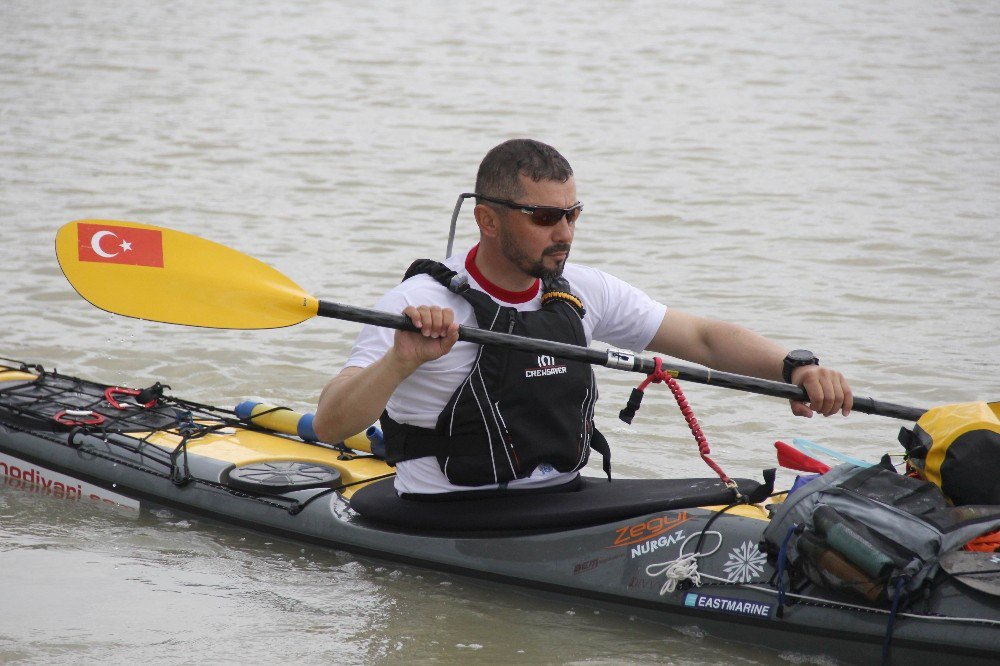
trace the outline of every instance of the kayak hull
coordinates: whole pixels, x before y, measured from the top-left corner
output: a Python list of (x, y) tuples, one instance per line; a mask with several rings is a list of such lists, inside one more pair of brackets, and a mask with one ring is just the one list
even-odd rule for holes
[[(871, 662), (881, 657), (889, 616), (888, 609), (864, 604), (812, 588), (791, 593), (779, 613), (778, 592), (771, 582), (775, 569), (760, 547), (765, 512), (736, 515), (713, 508), (688, 507), (650, 513), (607, 523), (560, 529), (497, 531), (487, 524), (474, 531), (428, 532), (390, 526), (367, 519), (351, 508), (347, 490), (307, 489), (273, 495), (257, 494), (227, 486), (226, 478), (234, 463), (218, 441), (201, 453), (154, 444), (148, 434), (102, 432), (86, 428), (40, 428), (22, 414), (4, 410), (0, 381), (0, 472), (43, 483), (55, 472), (105, 492), (89, 492), (102, 502), (118, 496), (149, 506), (160, 506), (278, 536), (362, 555), (530, 589), (673, 625), (696, 626), (711, 635), (788, 651), (827, 655), (853, 662)], [(928, 599), (895, 619), (890, 651), (892, 663), (935, 663), (945, 657), (956, 663), (995, 663), (1000, 656), (1000, 599), (965, 587), (943, 575)], [(319, 459), (345, 468), (344, 477), (364, 476), (349, 465), (363, 462), (369, 479), (385, 469), (368, 457), (355, 457), (312, 444)], [(665, 588), (667, 565), (695, 552), (701, 585), (680, 584), (675, 590)], [(285, 447), (292, 451), (305, 444), (286, 437), (254, 432), (266, 440), (270, 457)], [(231, 422), (216, 435), (236, 449), (240, 426)]]

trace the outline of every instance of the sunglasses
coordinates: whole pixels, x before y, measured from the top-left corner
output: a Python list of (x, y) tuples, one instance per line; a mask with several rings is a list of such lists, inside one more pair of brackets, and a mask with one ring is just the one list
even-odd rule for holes
[(526, 214), (534, 224), (547, 227), (556, 225), (564, 216), (569, 224), (573, 224), (579, 217), (583, 208), (583, 204), (579, 202), (568, 208), (563, 208), (552, 206), (532, 205), (522, 204), (506, 200), (498, 199), (475, 193), (465, 193), (460, 196), (459, 202), (467, 198), (474, 198), (503, 206)]

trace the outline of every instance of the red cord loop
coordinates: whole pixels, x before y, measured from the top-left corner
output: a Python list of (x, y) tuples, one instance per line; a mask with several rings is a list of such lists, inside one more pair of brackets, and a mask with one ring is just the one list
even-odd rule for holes
[(708, 442), (680, 386), (674, 377), (667, 371), (662, 368), (662, 360), (658, 357), (654, 357), (655, 368), (638, 387), (636, 391), (643, 392), (652, 383), (666, 383), (670, 389), (697, 443), (701, 457), (718, 475), (723, 483), (736, 490), (736, 485), (726, 473), (709, 457), (710, 449)]

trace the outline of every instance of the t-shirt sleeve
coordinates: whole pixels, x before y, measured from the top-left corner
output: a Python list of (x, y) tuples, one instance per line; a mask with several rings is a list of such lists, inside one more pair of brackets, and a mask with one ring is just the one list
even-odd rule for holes
[[(344, 367), (367, 367), (381, 358), (393, 344), (394, 336), (394, 329), (369, 325), (364, 325), (357, 338)], [(373, 309), (394, 314), (400, 313), (409, 303), (405, 295), (397, 290), (392, 290), (383, 295), (375, 305)]]
[[(409, 305), (437, 304), (453, 308), (457, 322), (467, 324), (475, 321), (471, 306), (461, 298), (453, 295), (427, 275), (417, 275), (398, 285), (381, 297), (374, 306), (375, 310), (395, 314), (401, 313)], [(365, 325), (359, 334), (344, 367), (366, 367), (383, 357), (394, 342), (395, 329), (369, 325)], [(453, 362), (451, 354), (448, 358), (443, 358), (428, 365), (428, 369), (439, 369)]]
[(667, 310), (667, 306), (655, 300), (639, 289), (609, 274), (595, 270), (595, 275), (599, 288), (595, 294), (599, 301), (600, 308), (593, 322), (592, 338), (625, 349), (640, 352), (646, 349), (657, 331)]

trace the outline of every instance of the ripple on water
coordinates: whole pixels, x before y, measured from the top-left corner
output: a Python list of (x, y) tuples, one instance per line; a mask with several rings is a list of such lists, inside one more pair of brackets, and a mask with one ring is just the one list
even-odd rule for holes
[[(0, 353), (112, 383), (143, 385), (162, 380), (184, 397), (230, 406), (248, 395), (306, 410), (347, 355), (358, 329), (350, 323), (316, 320), (285, 330), (240, 332), (174, 327), (107, 315), (81, 301), (62, 278), (52, 256), (53, 233), (66, 221), (88, 217), (152, 222), (210, 238), (268, 262), (319, 297), (370, 307), (415, 257), (441, 257), (455, 195), (472, 188), (479, 156), (505, 137), (533, 135), (560, 147), (573, 162), (585, 209), (572, 255), (639, 285), (673, 308), (745, 323), (790, 347), (807, 346), (848, 375), (858, 394), (916, 406), (997, 397), (999, 307), (990, 286), (1000, 282), (994, 230), (1000, 203), (997, 71), (1000, 57), (996, 6), (886, 3), (772, 11), (760, 5), (617, 5), (589, 0), (574, 14), (539, 3), (515, 2), (483, 21), (484, 4), (161, 3), (106, 6), (86, 1), (55, 12), (18, 0), (5, 6), (3, 139), (0, 143), (0, 258), (6, 307)], [(800, 656), (764, 654), (521, 595), (380, 566), (339, 553), (296, 547), (178, 516), (134, 524), (2, 491), (4, 571), (29, 572), (10, 583), (0, 660), (171, 662), (181, 650), (224, 661), (254, 645), (263, 660), (356, 662), (457, 660), (637, 663), (799, 663)], [(684, 386), (722, 466), (743, 477), (773, 464), (772, 440), (800, 435), (871, 460), (893, 447), (899, 423), (876, 417), (789, 419), (786, 403), (719, 389)], [(656, 391), (631, 427), (621, 426), (616, 414), (638, 377), (602, 369), (598, 424), (615, 442), (617, 471), (625, 477), (707, 473), (669, 396)], [(467, 248), (476, 237), (471, 211), (464, 210), (456, 247)], [(526, 21), (574, 38), (540, 41), (521, 29)]]

